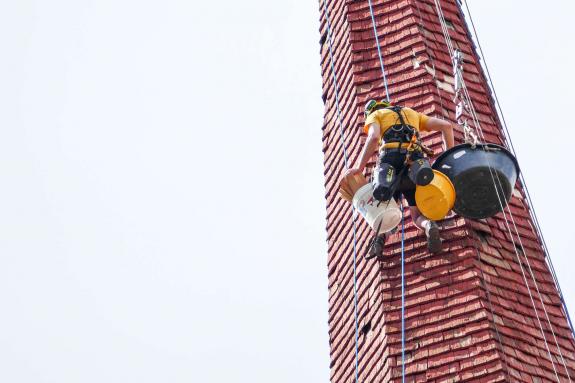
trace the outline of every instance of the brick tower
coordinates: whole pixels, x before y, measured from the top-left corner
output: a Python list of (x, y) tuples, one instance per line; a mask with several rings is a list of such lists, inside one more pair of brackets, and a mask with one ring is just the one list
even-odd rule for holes
[[(514, 228), (509, 231), (503, 214), (484, 220), (469, 220), (454, 216), (441, 222), (444, 251), (438, 254), (427, 253), (425, 237), (406, 219), (405, 266), (405, 357), (407, 382), (567, 382), (575, 380), (575, 344), (561, 300), (521, 187), (517, 184), (510, 205), (523, 247), (519, 247)], [(345, 143), (351, 164), (355, 162), (365, 138), (359, 134), (363, 119), (363, 106), (368, 99), (385, 97), (384, 87), (368, 0), (320, 0), (321, 59), (325, 113), (323, 133), (327, 211), (329, 294), (329, 329), (331, 352), (331, 382), (344, 383), (356, 381), (356, 334), (353, 255), (354, 251), (353, 216), (351, 206), (337, 195), (338, 179), (345, 169), (330, 56), (327, 16), (331, 27), (334, 65), (337, 78)], [(374, 15), (393, 103), (410, 107), (432, 116), (454, 121), (454, 81), (451, 61), (434, 0), (373, 0)], [(379, 261), (362, 259), (371, 231), (361, 219), (357, 218), (357, 358), (359, 382), (401, 382), (401, 300), (400, 233), (394, 234), (387, 243), (385, 257)], [(439, 0), (453, 44), (464, 54), (464, 77), (487, 141), (506, 145), (497, 114), (458, 0)], [(437, 151), (441, 149), (442, 141), (439, 132), (426, 136), (425, 142)], [(456, 131), (456, 141), (462, 142), (462, 132)]]

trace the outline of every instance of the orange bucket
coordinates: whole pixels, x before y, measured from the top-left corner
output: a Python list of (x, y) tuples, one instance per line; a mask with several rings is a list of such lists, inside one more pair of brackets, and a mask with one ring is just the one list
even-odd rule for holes
[(440, 220), (444, 218), (454, 206), (456, 194), (454, 186), (446, 175), (434, 169), (434, 178), (430, 184), (423, 186), (417, 186), (415, 196), (417, 207), (422, 214), (429, 219), (434, 220)]

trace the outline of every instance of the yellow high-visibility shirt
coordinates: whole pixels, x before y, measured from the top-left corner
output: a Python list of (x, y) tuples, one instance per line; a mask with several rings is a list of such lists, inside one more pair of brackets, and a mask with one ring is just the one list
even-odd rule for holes
[[(369, 125), (375, 122), (379, 123), (381, 136), (378, 138), (381, 140), (386, 131), (392, 126), (401, 124), (398, 114), (392, 110), (388, 109), (379, 109), (369, 115), (366, 119), (363, 131), (367, 134), (369, 129)], [(409, 108), (403, 107), (400, 112), (402, 115), (405, 123), (411, 126), (418, 131), (427, 131), (426, 125), (429, 119), (427, 115), (417, 112)]]

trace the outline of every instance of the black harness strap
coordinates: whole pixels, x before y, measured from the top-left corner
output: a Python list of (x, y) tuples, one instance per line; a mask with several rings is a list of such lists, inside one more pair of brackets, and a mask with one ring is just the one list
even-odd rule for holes
[(409, 142), (415, 133), (415, 129), (405, 122), (405, 120), (401, 112), (403, 108), (400, 106), (394, 106), (386, 108), (396, 113), (401, 124), (392, 126), (387, 129), (383, 136), (385, 142), (399, 142), (398, 149), (401, 149), (401, 145), (405, 142)]

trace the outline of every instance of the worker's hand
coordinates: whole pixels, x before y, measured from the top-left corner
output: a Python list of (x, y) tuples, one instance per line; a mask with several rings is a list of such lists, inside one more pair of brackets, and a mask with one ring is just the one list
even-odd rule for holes
[(350, 168), (345, 172), (343, 176), (344, 178), (350, 176), (357, 174), (361, 174), (362, 172), (362, 170), (358, 168)]

